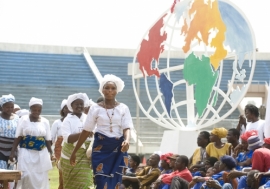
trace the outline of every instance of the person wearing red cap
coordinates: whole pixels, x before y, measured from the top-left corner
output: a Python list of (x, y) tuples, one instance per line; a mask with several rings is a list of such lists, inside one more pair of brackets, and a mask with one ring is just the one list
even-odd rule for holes
[[(252, 136), (248, 138), (248, 149), (250, 150), (254, 150), (254, 152), (252, 156), (252, 170), (257, 170), (261, 172), (268, 172), (268, 171), (270, 168), (270, 160), (269, 162), (270, 156), (270, 149), (267, 148), (270, 139), (266, 139), (266, 144), (261, 141), (259, 137), (260, 136)], [(246, 187), (246, 179), (247, 173), (245, 172), (236, 171), (232, 171), (228, 174), (228, 178), (232, 179), (238, 177), (242, 176), (241, 177), (239, 181), (239, 186), (243, 188)], [(266, 183), (261, 183), (264, 184)]]
[(161, 168), (163, 169), (161, 173), (162, 174), (168, 174), (172, 172), (172, 167), (170, 167), (170, 161), (169, 157), (170, 157), (174, 154), (172, 153), (168, 153), (161, 155), (161, 159), (160, 157), (161, 163)]
[(241, 144), (236, 147), (234, 151), (235, 152), (233, 156), (236, 159), (237, 165), (236, 169), (240, 171), (245, 167), (251, 167), (251, 160), (254, 150), (248, 150), (248, 143), (247, 141), (249, 137), (254, 136), (258, 136), (258, 132), (255, 130), (251, 130), (243, 133), (240, 138), (241, 138)]
[(176, 182), (180, 182), (185, 185), (188, 186), (188, 183), (192, 181), (192, 177), (191, 173), (188, 169), (187, 167), (189, 163), (188, 157), (183, 155), (182, 155), (178, 157), (177, 158), (175, 163), (175, 167), (178, 169), (170, 174), (163, 175), (160, 181), (166, 185), (171, 185), (171, 184), (175, 185), (175, 183), (172, 183), (176, 176), (177, 177), (175, 181)]
[(266, 138), (264, 139), (264, 143), (263, 147), (270, 149), (270, 138)]
[(181, 156), (177, 154), (173, 154), (173, 155), (166, 158), (169, 159), (169, 165), (172, 169), (172, 172), (168, 174), (163, 174), (158, 177), (158, 179), (156, 179), (156, 181), (152, 183), (151, 188), (157, 189), (158, 188), (162, 188), (164, 185), (165, 184), (161, 182), (162, 176), (171, 174), (173, 171), (177, 171), (177, 169), (175, 165), (176, 159)]
[(176, 159), (181, 156), (177, 154), (174, 154), (170, 157), (167, 158), (170, 160), (169, 164), (173, 171), (176, 171), (177, 170), (175, 166)]

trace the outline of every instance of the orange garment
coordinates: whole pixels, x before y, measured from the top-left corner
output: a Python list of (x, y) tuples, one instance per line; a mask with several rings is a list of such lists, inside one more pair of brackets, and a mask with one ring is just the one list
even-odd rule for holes
[(226, 183), (230, 183), (232, 185), (233, 189), (237, 189), (238, 187), (238, 182), (236, 178), (232, 179), (233, 180), (229, 179), (228, 178), (228, 174), (231, 172), (227, 172), (225, 170), (222, 176), (225, 184)]
[(56, 141), (55, 144), (54, 152), (55, 154), (56, 159), (59, 160), (61, 156), (62, 144), (61, 146), (63, 139), (63, 137), (61, 136), (59, 136)]

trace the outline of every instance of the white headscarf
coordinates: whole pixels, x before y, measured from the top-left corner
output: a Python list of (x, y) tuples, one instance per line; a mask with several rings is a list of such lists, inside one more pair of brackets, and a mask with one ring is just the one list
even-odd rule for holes
[(101, 81), (100, 84), (99, 92), (102, 94), (103, 94), (102, 91), (104, 86), (107, 82), (111, 82), (115, 83), (115, 84), (117, 88), (117, 93), (122, 91), (125, 85), (124, 86), (124, 81), (120, 78), (116, 76), (111, 74), (108, 74), (104, 76)]
[(0, 106), (4, 106), (2, 105), (8, 102), (15, 102), (15, 97), (11, 94), (7, 95), (2, 95), (2, 97), (0, 99)]
[(25, 115), (29, 115), (29, 110), (23, 109), (16, 111), (16, 114), (20, 117), (24, 116)]
[(94, 104), (96, 103), (91, 100), (93, 99), (90, 99), (85, 106), (85, 107), (89, 107), (93, 105)]
[(19, 105), (18, 104), (14, 104), (14, 109), (21, 109)]
[(66, 107), (67, 103), (67, 99), (63, 99), (65, 100), (62, 100), (61, 107), (61, 111), (64, 107), (65, 105)]
[(38, 98), (32, 97), (29, 102), (29, 107), (30, 107), (37, 104), (42, 106), (43, 104), (43, 100)]
[(80, 99), (84, 101), (84, 107), (86, 106), (89, 100), (89, 99), (86, 93), (74, 93), (76, 94), (69, 95), (67, 101), (67, 106), (69, 110), (69, 111), (73, 112), (73, 110), (71, 106), (72, 102), (76, 100), (76, 99)]

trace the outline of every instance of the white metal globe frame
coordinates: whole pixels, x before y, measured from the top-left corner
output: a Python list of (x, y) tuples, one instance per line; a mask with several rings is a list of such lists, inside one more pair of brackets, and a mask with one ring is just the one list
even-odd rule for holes
[[(219, 77), (217, 83), (213, 88), (213, 90), (223, 97), (223, 100), (219, 107), (215, 110), (211, 105), (213, 102), (213, 97), (210, 103), (208, 103), (207, 107), (199, 121), (198, 113), (194, 118), (194, 123), (196, 123), (196, 127), (186, 127), (182, 121), (177, 109), (177, 107), (188, 104), (187, 100), (176, 103), (173, 97), (172, 101), (171, 111), (175, 111), (177, 122), (172, 118), (168, 115), (164, 102), (163, 104), (162, 94), (159, 89), (159, 84), (158, 79), (155, 75), (155, 80), (157, 92), (157, 95), (153, 100), (151, 96), (148, 88), (147, 77), (143, 77), (143, 73), (135, 73), (136, 56), (140, 47), (139, 43), (133, 60), (132, 79), (133, 87), (135, 96), (138, 104), (141, 110), (150, 120), (159, 125), (163, 127), (168, 129), (181, 130), (199, 130), (210, 126), (215, 124), (229, 116), (233, 112), (244, 97), (251, 83), (253, 76), (255, 68), (256, 62), (256, 48), (253, 49), (252, 55), (252, 59), (249, 63), (251, 67), (249, 78), (242, 92), (242, 94), (239, 98), (236, 103), (232, 104), (228, 96), (232, 92), (236, 74), (237, 73), (233, 72), (230, 84), (226, 94), (221, 90), (219, 88), (222, 76), (223, 61), (220, 62), (219, 71)], [(179, 48), (170, 46), (173, 39), (173, 33), (172, 33), (168, 43), (164, 43), (169, 47), (167, 51), (167, 68), (159, 70), (159, 73), (167, 73), (168, 79), (170, 79), (170, 72), (173, 71), (182, 70), (185, 65), (181, 65), (170, 67), (170, 54), (171, 50), (182, 50)], [(146, 89), (147, 96), (150, 103), (150, 107), (146, 110), (141, 103), (138, 95), (135, 80), (140, 78), (144, 78), (145, 85)], [(218, 0), (224, 2), (229, 3), (241, 14), (247, 23), (249, 27), (250, 31), (252, 35), (252, 40), (255, 48), (256, 44), (254, 32), (247, 18), (240, 9), (228, 0)], [(231, 108), (228, 112), (221, 116), (218, 115), (220, 111), (227, 101), (231, 106)], [(155, 106), (155, 102), (159, 101), (163, 109), (163, 113), (158, 112)], [(186, 80), (182, 79), (172, 84), (175, 86), (183, 84), (186, 84)], [(237, 57), (234, 53), (230, 53), (225, 59), (230, 58), (234, 56), (234, 63), (237, 63)], [(207, 116), (209, 115), (210, 111), (213, 113), (212, 117), (206, 121)], [(157, 116), (157, 118), (151, 116), (150, 113), (153, 110)], [(168, 21), (173, 14), (171, 12), (167, 21)], [(166, 24), (165, 22), (164, 26), (169, 27), (173, 27)], [(169, 13), (169, 9), (163, 13)], [(149, 30), (143, 35), (146, 36)], [(195, 104), (195, 99), (193, 99), (193, 104)], [(191, 2), (193, 0), (187, 0)], [(176, 23), (175, 21), (174, 27)], [(189, 120), (189, 114), (188, 117)]]

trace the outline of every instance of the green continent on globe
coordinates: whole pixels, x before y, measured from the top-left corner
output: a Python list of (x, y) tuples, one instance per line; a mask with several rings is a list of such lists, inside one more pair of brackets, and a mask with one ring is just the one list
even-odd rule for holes
[(192, 53), (185, 59), (183, 72), (184, 76), (184, 79), (187, 81), (188, 85), (192, 85), (192, 84), (196, 85), (195, 88), (195, 96), (197, 112), (198, 112), (199, 116), (203, 116), (202, 115), (207, 106), (214, 84), (215, 84), (218, 77), (218, 71), (214, 72), (211, 66), (210, 59), (210, 58), (203, 55), (202, 56), (201, 60)]

